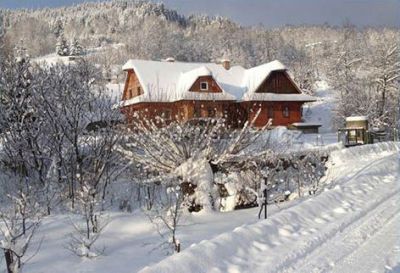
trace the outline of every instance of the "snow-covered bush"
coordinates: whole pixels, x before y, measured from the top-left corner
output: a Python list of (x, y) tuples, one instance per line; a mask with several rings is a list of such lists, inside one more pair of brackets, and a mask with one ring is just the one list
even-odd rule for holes
[(184, 209), (183, 204), (185, 197), (181, 187), (179, 186), (171, 186), (166, 188), (166, 198), (163, 203), (158, 204), (155, 208), (147, 213), (147, 214), (151, 221), (155, 226), (159, 234), (164, 241), (160, 245), (161, 249), (162, 248), (167, 245), (166, 250), (167, 254), (170, 254), (172, 249), (172, 252), (180, 252), (181, 248), (181, 243), (177, 236), (177, 231), (180, 224), (180, 219), (182, 215)]
[(30, 64), (29, 59), (21, 59), (15, 60), (11, 58), (3, 62), (0, 72), (1, 107), (0, 125), (5, 133), (1, 135), (2, 145), (0, 160), (6, 170), (26, 181), (37, 195), (37, 199), (50, 215), (53, 204), (69, 200), (73, 208), (76, 192), (82, 185), (88, 181), (95, 187), (99, 195), (104, 199), (107, 193), (107, 188), (115, 176), (119, 174), (119, 154), (114, 150), (120, 137), (116, 124), (120, 117), (120, 112), (113, 107), (114, 102), (106, 95), (104, 88), (100, 86), (96, 80), (97, 70), (92, 66), (82, 61), (70, 66), (59, 65), (41, 68)]
[(8, 273), (16, 273), (20, 272), (24, 264), (25, 255), (30, 245), (32, 239), (36, 232), (36, 231), (40, 224), (40, 214), (32, 212), (28, 213), (24, 204), (26, 203), (27, 197), (22, 195), (20, 198), (14, 196), (11, 199), (10, 205), (1, 207), (0, 212), (0, 247), (3, 251), (4, 256)]
[(80, 257), (95, 258), (104, 253), (104, 248), (99, 248), (95, 246), (95, 244), (101, 235), (103, 230), (108, 225), (108, 220), (101, 214), (101, 205), (99, 199), (99, 193), (97, 188), (86, 181), (84, 183), (77, 192), (77, 204), (78, 208), (77, 211), (81, 219), (74, 222), (71, 218), (71, 222), (74, 230), (70, 235), (70, 240), (67, 248), (76, 255)]
[[(264, 130), (253, 130), (251, 124), (246, 124), (242, 130), (232, 130), (225, 126), (225, 119), (207, 119), (196, 124), (192, 122), (183, 123), (175, 122), (168, 124), (160, 117), (158, 121), (162, 123), (162, 127), (154, 121), (138, 118), (129, 137), (121, 150), (133, 165), (138, 165), (147, 170), (146, 175), (151, 177), (150, 182), (157, 181), (163, 183), (164, 177), (168, 177), (167, 181), (177, 181), (177, 183), (185, 183), (190, 186), (181, 189), (191, 191), (189, 195), (193, 205), (192, 210), (215, 208), (218, 191), (213, 185), (214, 181), (212, 166), (228, 166), (232, 162), (236, 162), (265, 154), (261, 146), (258, 153), (253, 154), (249, 149), (244, 152), (261, 134)], [(171, 177), (179, 177), (179, 179), (171, 180)]]

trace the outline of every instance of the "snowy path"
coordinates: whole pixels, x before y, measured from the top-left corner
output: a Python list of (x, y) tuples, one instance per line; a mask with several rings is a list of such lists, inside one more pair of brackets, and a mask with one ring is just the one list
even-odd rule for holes
[[(364, 208), (370, 208), (370, 210), (363, 209), (363, 204), (359, 203), (353, 213), (358, 219), (345, 228), (339, 228), (337, 233), (330, 239), (311, 251), (305, 258), (291, 266), (286, 272), (325, 272), (333, 270), (335, 272), (369, 272), (375, 265), (380, 265), (380, 273), (384, 269), (385, 261), (382, 257), (382, 250), (385, 249), (391, 250), (399, 240), (394, 240), (393, 236), (399, 236), (399, 229), (397, 229), (397, 235), (394, 228), (399, 222), (394, 220), (400, 218), (400, 190), (399, 183), (395, 183), (400, 177), (383, 176), (382, 182), (387, 183), (394, 182), (396, 187), (391, 194), (382, 196)], [(387, 229), (392, 230), (392, 237), (389, 236), (382, 241), (382, 232)], [(380, 160), (381, 164), (385, 164), (387, 157), (386, 160)], [(368, 255), (359, 255), (365, 252)], [(354, 255), (359, 258), (354, 259)], [(354, 268), (350, 271), (350, 266)], [(366, 174), (365, 170), (362, 174)]]
[[(400, 165), (398, 152), (386, 152), (354, 161), (351, 171), (346, 160), (334, 168), (337, 171), (331, 172), (336, 179), (331, 188), (312, 199), (305, 200), (300, 204), (277, 213), (267, 220), (238, 228), (231, 232), (222, 234), (211, 240), (205, 241), (179, 254), (166, 259), (153, 267), (144, 269), (143, 272), (186, 272), (189, 267), (192, 272), (333, 272), (385, 272), (385, 266), (388, 268), (396, 265), (399, 253), (399, 231), (396, 227), (400, 213)], [(358, 148), (359, 152), (369, 148)], [(391, 233), (391, 239), (384, 236)]]
[[(360, 246), (352, 253), (343, 259), (334, 267), (333, 272), (338, 273), (347, 272), (381, 272), (384, 268), (389, 271), (394, 269), (395, 266), (399, 267), (400, 261), (400, 214), (398, 213), (395, 217), (387, 222), (385, 226), (372, 236), (363, 244)], [(398, 207), (400, 205), (396, 203)], [(364, 261), (361, 263), (358, 261)], [(397, 272), (400, 272), (399, 268)], [(368, 259), (364, 258), (368, 257)]]

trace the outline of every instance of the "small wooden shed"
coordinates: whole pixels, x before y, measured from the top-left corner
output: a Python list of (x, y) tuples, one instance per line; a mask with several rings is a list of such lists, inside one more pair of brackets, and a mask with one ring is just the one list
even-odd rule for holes
[(291, 126), (288, 127), (291, 129), (296, 129), (301, 131), (305, 134), (318, 134), (319, 132), (319, 127), (323, 126), (320, 124), (312, 123), (298, 122), (294, 122), (296, 123), (292, 123)]
[(365, 116), (355, 116), (351, 117), (346, 117), (346, 128), (339, 128), (338, 133), (338, 140), (343, 142), (346, 147), (366, 144), (371, 142), (370, 139), (370, 135), (368, 131), (368, 118)]

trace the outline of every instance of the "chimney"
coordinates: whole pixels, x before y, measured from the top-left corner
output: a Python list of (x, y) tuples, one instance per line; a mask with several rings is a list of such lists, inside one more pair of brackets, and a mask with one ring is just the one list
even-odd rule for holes
[(229, 59), (222, 59), (221, 61), (221, 65), (227, 70), (229, 70), (231, 67), (231, 63)]
[(175, 62), (175, 59), (173, 57), (169, 57), (164, 60), (167, 62)]

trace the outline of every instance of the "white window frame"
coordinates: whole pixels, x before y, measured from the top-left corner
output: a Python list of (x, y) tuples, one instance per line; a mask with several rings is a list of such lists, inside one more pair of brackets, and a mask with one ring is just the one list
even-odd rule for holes
[[(209, 87), (208, 82), (204, 81), (203, 81), (201, 82), (200, 83), (200, 90), (203, 91), (208, 91), (209, 89)], [(202, 87), (203, 84), (206, 84), (206, 88), (205, 89), (203, 88)]]

